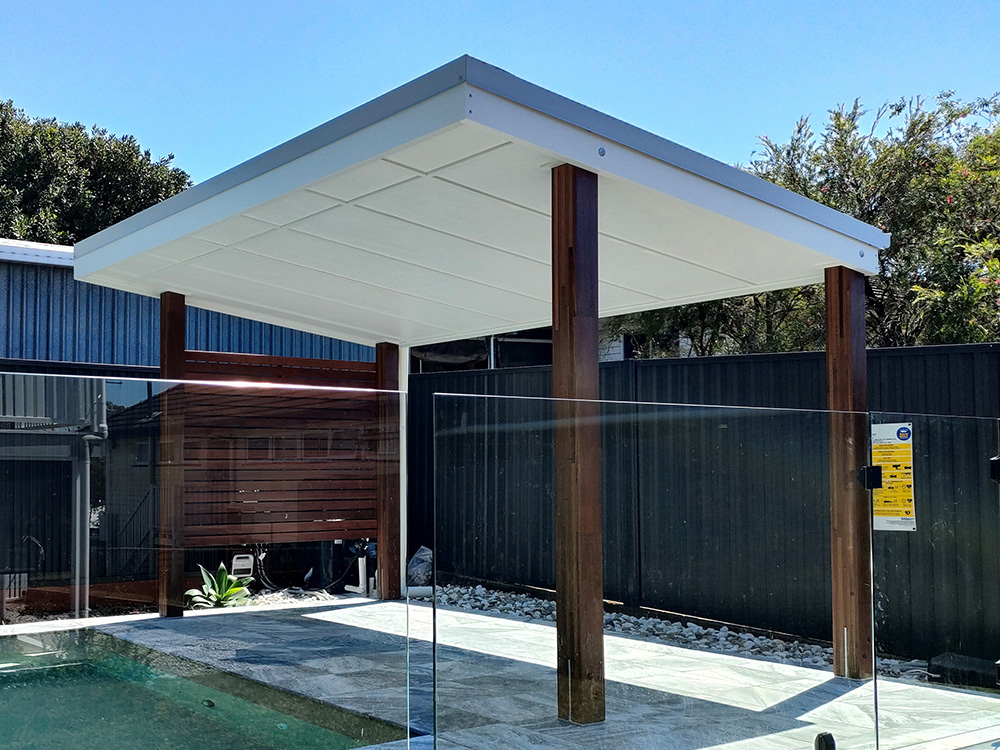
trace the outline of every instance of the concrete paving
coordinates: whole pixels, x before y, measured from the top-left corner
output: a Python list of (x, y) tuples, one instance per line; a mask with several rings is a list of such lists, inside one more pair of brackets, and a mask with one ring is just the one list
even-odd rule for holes
[[(556, 719), (555, 627), (462, 611), (437, 609), (436, 671), (432, 641), (435, 612), (427, 605), (345, 598), (329, 606), (264, 611), (234, 610), (172, 620), (155, 619), (100, 626), (103, 632), (367, 715), (409, 727), (428, 736), (411, 739), (410, 748), (430, 747), (436, 719), (437, 748), (554, 748), (692, 750), (704, 748), (808, 749), (819, 732), (833, 733), (839, 749), (862, 748), (948, 750), (995, 747), (1000, 741), (1000, 697), (880, 678), (877, 684), (836, 678), (828, 671), (692, 650), (621, 636), (606, 636), (607, 720), (598, 725), (576, 726)], [(402, 749), (406, 742), (382, 746)]]

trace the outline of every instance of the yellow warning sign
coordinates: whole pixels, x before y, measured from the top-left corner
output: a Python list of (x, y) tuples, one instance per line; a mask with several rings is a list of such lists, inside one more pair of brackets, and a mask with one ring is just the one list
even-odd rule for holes
[(913, 444), (912, 423), (873, 424), (871, 429), (872, 463), (882, 468), (882, 487), (872, 492), (874, 525), (874, 530), (892, 530), (915, 531), (916, 527), (913, 482)]

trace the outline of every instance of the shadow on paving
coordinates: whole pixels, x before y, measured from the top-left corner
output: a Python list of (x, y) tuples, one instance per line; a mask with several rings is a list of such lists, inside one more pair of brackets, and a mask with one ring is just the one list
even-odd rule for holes
[[(555, 671), (551, 668), (450, 647), (438, 647), (437, 736), (466, 747), (514, 747), (663, 748), (691, 750), (744, 740), (761, 739), (760, 747), (798, 747), (789, 739), (771, 737), (777, 734), (796, 731), (796, 738), (807, 748), (823, 727), (795, 717), (845, 697), (862, 683), (835, 679), (803, 691), (782, 702), (760, 710), (742, 708), (725, 703), (726, 689), (721, 690), (718, 702), (616, 681), (606, 682), (607, 720), (602, 724), (583, 726), (557, 720)], [(421, 713), (430, 710), (431, 689), (411, 691), (411, 706), (419, 706)], [(684, 679), (683, 673), (677, 673), (678, 682)], [(837, 747), (853, 747), (849, 742)]]
[[(842, 697), (857, 687), (857, 683), (832, 679), (760, 710), (733, 706), (727, 702), (727, 687), (719, 688), (719, 702), (621, 682), (607, 682), (607, 722), (581, 727), (557, 720), (555, 670), (520, 660), (441, 645), (437, 646), (437, 731), (443, 746), (506, 747), (674, 748), (692, 750), (740, 740), (763, 739), (762, 747), (799, 747), (789, 741), (768, 745), (767, 737), (796, 730), (795, 739), (813, 736), (823, 728), (796, 718)], [(103, 627), (104, 632), (373, 718), (404, 726), (419, 734), (431, 734), (435, 728), (434, 651), (432, 644), (399, 635), (303, 615), (372, 608), (372, 618), (379, 618), (376, 602), (360, 602), (307, 610), (247, 611)], [(491, 644), (493, 651), (502, 648), (502, 637)], [(686, 678), (683, 672), (676, 673), (678, 685)]]

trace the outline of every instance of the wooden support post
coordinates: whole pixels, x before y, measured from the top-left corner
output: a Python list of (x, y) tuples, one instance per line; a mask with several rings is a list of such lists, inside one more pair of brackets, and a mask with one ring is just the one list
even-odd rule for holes
[(160, 297), (160, 377), (164, 379), (182, 380), (185, 376), (186, 326), (186, 304), (184, 295), (172, 292), (163, 292)]
[[(158, 593), (158, 613), (164, 617), (182, 616), (184, 608), (184, 582), (185, 554), (183, 534), (184, 520), (184, 481), (183, 450), (184, 439), (183, 384), (168, 388), (161, 396), (159, 459), (159, 478)], [(160, 297), (160, 377), (166, 379), (183, 379), (185, 374), (186, 305), (184, 295), (166, 291)]]
[[(377, 541), (377, 587), (381, 599), (395, 600), (401, 598), (401, 560), (400, 465), (400, 411), (402, 404), (398, 394), (378, 394), (378, 431), (376, 493)], [(383, 342), (376, 344), (376, 389), (396, 392), (399, 388), (399, 347), (392, 343)]]
[(558, 717), (582, 724), (605, 720), (603, 625), (603, 575), (600, 408), (595, 402), (599, 395), (598, 316), (598, 274), (597, 175), (565, 163), (552, 169), (553, 378), (556, 423), (554, 431), (558, 682)]
[(845, 267), (833, 267), (825, 271), (827, 403), (830, 414), (829, 431), (834, 668), (837, 675), (860, 679), (872, 677), (873, 671), (871, 553), (871, 512), (869, 495), (858, 480), (858, 471), (868, 463), (868, 440), (865, 311), (865, 280), (861, 273)]

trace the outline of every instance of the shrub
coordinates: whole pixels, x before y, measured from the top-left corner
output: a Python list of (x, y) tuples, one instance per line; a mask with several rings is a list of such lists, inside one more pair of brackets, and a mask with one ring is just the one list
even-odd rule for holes
[(246, 586), (253, 581), (253, 577), (239, 578), (229, 574), (225, 564), (221, 563), (214, 576), (201, 565), (198, 566), (205, 584), (199, 589), (191, 589), (185, 592), (185, 596), (189, 598), (188, 604), (191, 609), (198, 609), (242, 606), (249, 603), (249, 591)]

